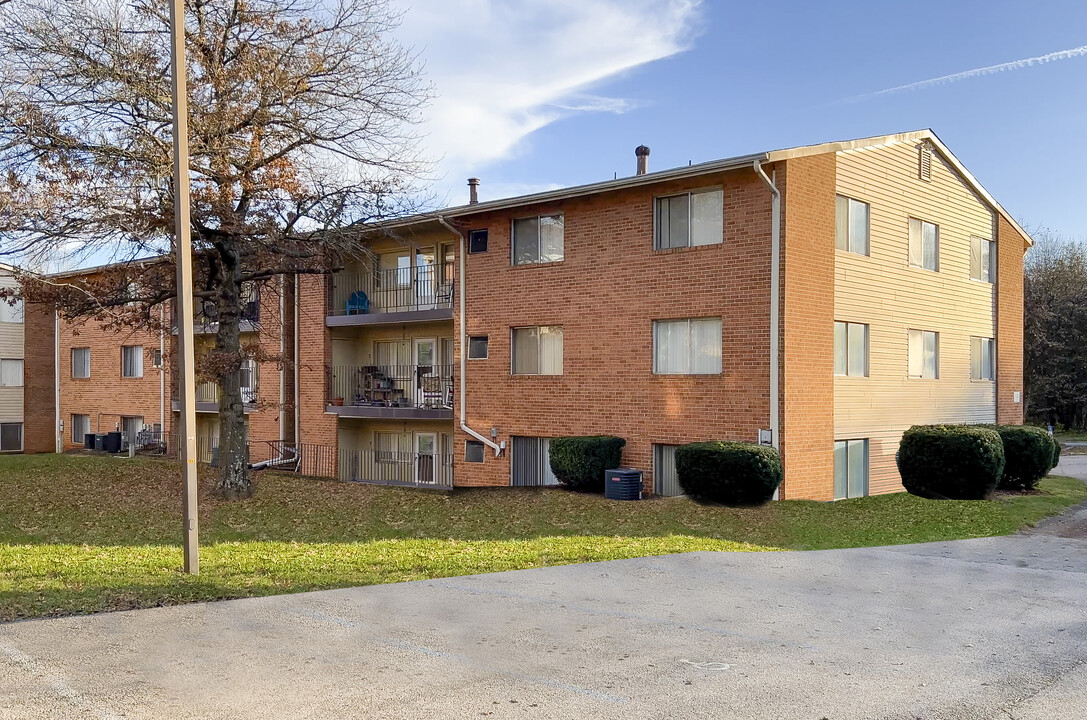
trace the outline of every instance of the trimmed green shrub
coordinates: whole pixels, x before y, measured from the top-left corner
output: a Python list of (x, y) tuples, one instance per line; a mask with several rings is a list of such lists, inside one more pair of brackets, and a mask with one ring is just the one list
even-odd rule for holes
[(769, 501), (782, 480), (783, 470), (777, 450), (768, 446), (737, 442), (710, 441), (692, 443), (680, 446), (675, 451), (677, 479), (686, 494), (698, 499), (733, 505), (757, 505)]
[(1005, 463), (999, 486), (1002, 490), (1032, 490), (1053, 466), (1054, 440), (1046, 431), (1039, 427), (1006, 425), (996, 428), (1003, 444)]
[(984, 499), (989, 497), (1000, 481), (1005, 463), (1003, 444), (1000, 435), (993, 429), (976, 426), (958, 425), (916, 425), (904, 432), (897, 457), (897, 463), (904, 487), (909, 493), (931, 499)]
[(569, 489), (585, 492), (603, 492), (605, 483), (604, 470), (621, 467), (621, 450), (625, 444), (625, 439), (609, 436), (575, 436), (577, 437), (554, 438), (550, 441), (549, 460), (552, 471), (560, 484)]
[(1060, 461), (1061, 453), (1062, 448), (1059, 441), (1054, 436), (1050, 436), (1053, 452), (1050, 469), (1056, 468)]

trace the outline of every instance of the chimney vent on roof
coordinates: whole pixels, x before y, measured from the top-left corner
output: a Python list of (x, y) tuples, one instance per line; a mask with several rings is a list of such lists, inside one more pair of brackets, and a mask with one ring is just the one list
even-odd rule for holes
[(478, 187), (480, 183), (480, 179), (472, 177), (467, 180), (470, 191), (470, 195), (469, 204), (476, 204), (479, 202), (478, 197)]
[(637, 175), (645, 175), (648, 171), (648, 157), (650, 153), (650, 147), (643, 145), (641, 145), (636, 148), (635, 152), (637, 159)]

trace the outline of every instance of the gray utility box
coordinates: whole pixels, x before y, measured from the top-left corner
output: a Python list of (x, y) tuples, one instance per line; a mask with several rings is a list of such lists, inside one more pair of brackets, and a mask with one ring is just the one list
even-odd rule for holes
[(627, 501), (640, 500), (642, 496), (642, 472), (638, 470), (629, 468), (617, 468), (605, 471), (605, 495), (607, 499)]

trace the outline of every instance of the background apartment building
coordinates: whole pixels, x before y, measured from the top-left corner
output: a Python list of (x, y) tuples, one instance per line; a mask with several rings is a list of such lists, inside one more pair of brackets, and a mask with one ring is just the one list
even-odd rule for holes
[[(25, 392), (24, 383), (25, 327), (22, 301), (12, 304), (0, 300), (0, 453), (24, 451), (24, 406)], [(11, 266), (0, 264), (0, 289), (14, 289), (18, 287)]]

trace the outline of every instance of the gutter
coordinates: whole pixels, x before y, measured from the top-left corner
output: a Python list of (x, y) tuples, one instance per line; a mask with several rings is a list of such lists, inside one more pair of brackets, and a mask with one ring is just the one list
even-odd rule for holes
[(460, 427), (464, 432), (493, 449), (497, 458), (504, 449), (500, 445), (470, 428), (467, 424), (467, 417), (466, 413), (467, 401), (466, 373), (467, 365), (466, 304), (465, 292), (466, 286), (465, 273), (466, 263), (465, 258), (466, 244), (464, 235), (445, 220), (443, 216), (439, 215), (435, 217), (441, 225), (459, 238), (458, 258), (459, 306), (460, 343), (459, 402), (459, 411)]
[(766, 175), (760, 164), (767, 159), (764, 157), (753, 160), (753, 169), (769, 188), (772, 194), (771, 274), (770, 321), (770, 415), (771, 445), (780, 452), (780, 440), (779, 436), (780, 426), (780, 346), (780, 276), (781, 192), (772, 179)]

